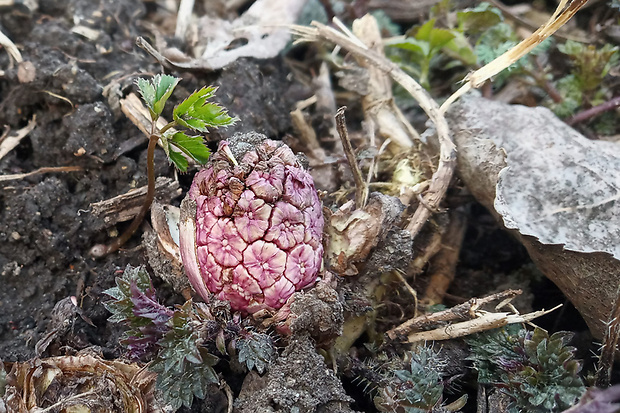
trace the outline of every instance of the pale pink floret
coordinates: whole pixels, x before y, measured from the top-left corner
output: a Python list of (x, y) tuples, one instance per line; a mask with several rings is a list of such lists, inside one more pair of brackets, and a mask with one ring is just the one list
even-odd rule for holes
[(303, 242), (311, 246), (316, 249), (320, 245), (321, 241), (321, 236), (324, 224), (324, 220), (319, 204), (319, 206), (306, 208), (303, 213), (304, 217), (304, 221), (305, 233)]
[(210, 254), (206, 246), (199, 246), (197, 249), (198, 262), (200, 263), (200, 268), (203, 278), (208, 289), (213, 292), (218, 292), (222, 287), (222, 267), (215, 260), (212, 254)]
[(280, 164), (272, 167), (268, 170), (256, 170), (252, 171), (246, 180), (246, 184), (250, 187), (257, 197), (269, 202), (274, 202), (282, 195), (284, 174), (284, 166)]
[(246, 153), (242, 159), (241, 163), (254, 167), (259, 160), (258, 154), (254, 151), (251, 151)]
[(218, 263), (224, 266), (229, 267), (235, 266), (241, 262), (243, 256), (243, 252), (248, 246), (238, 233), (234, 224), (229, 218), (220, 219), (212, 228), (207, 239), (207, 245), (210, 252)]
[(314, 262), (316, 258), (316, 252), (312, 247), (306, 244), (301, 244), (292, 249), (288, 254), (287, 259), (287, 264), (284, 276), (295, 285), (299, 284), (308, 276), (305, 274), (314, 272), (315, 265)]
[(263, 289), (264, 297), (264, 303), (268, 306), (272, 308), (279, 308), (286, 303), (286, 302), (295, 291), (295, 287), (287, 278), (282, 277), (271, 286)]
[(314, 249), (314, 259), (311, 266), (307, 266), (303, 277), (299, 284), (296, 285), (299, 290), (313, 284), (316, 281), (317, 275), (321, 269), (323, 253), (323, 246), (319, 244), (318, 248)]
[(255, 279), (251, 277), (243, 266), (244, 265), (239, 265), (233, 269), (229, 269), (230, 278), (223, 288), (219, 295), (219, 298), (225, 300), (229, 300), (233, 310), (241, 310), (245, 308), (253, 301), (258, 301), (262, 302), (262, 290)]
[(315, 202), (316, 192), (314, 188), (312, 177), (306, 172), (299, 168), (288, 166), (286, 168), (286, 177), (284, 185), (283, 199), (300, 209), (304, 209)]
[[(231, 307), (244, 313), (253, 313), (261, 309), (278, 309), (298, 290), (314, 283), (321, 268), (323, 249), (321, 242), (324, 223), (321, 204), (311, 177), (303, 168), (291, 150), (280, 142), (264, 140), (245, 152), (238, 146), (222, 142), (219, 149), (211, 158), (209, 165), (195, 176), (187, 198), (183, 201), (180, 239), (181, 253), (191, 284), (205, 300), (210, 292), (231, 303)], [(236, 165), (232, 159), (233, 153), (241, 161)]]
[(276, 158), (281, 160), (285, 165), (290, 165), (292, 166), (297, 165), (298, 160), (292, 151), (287, 145), (281, 145), (273, 152), (272, 156)]
[[(201, 188), (202, 185), (207, 182), (210, 182), (213, 174), (213, 168), (206, 168), (201, 170), (195, 175), (191, 186), (188, 192), (188, 196), (197, 201), (198, 197), (202, 195), (207, 195), (203, 191), (204, 188)], [(202, 205), (198, 205), (198, 207), (202, 208)]]
[(247, 190), (243, 192), (237, 204), (237, 209), (234, 214), (239, 215), (234, 218), (235, 225), (239, 234), (246, 242), (251, 243), (263, 237), (269, 225), (269, 218), (271, 215), (272, 207), (264, 201), (255, 197), (253, 191)]
[(251, 276), (258, 281), (258, 284), (263, 288), (270, 286), (281, 277), (284, 271), (286, 263), (286, 253), (278, 248), (276, 244), (265, 242), (260, 240), (251, 244), (245, 251), (243, 257), (243, 263)]
[(269, 224), (269, 229), (265, 235), (265, 240), (274, 242), (281, 248), (287, 250), (302, 242), (304, 238), (304, 216), (296, 207), (284, 202), (278, 202), (273, 210)]
[(204, 203), (204, 196), (201, 196), (198, 200), (197, 204), (198, 204), (196, 220), (197, 240), (198, 245), (206, 245), (208, 235), (215, 224), (219, 219), (214, 215), (206, 208), (201, 208), (200, 205)]

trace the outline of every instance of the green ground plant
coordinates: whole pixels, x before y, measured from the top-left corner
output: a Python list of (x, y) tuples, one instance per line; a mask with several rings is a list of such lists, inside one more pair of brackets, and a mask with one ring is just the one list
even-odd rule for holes
[(585, 387), (579, 375), (581, 363), (574, 359), (575, 348), (566, 345), (573, 335), (566, 332), (558, 332), (551, 335), (539, 328), (530, 331), (518, 325), (511, 326), (471, 336), (467, 341), (471, 349), (470, 359), (478, 373), (478, 383), (495, 386), (508, 395), (512, 401), (509, 412), (513, 413), (522, 412), (545, 413), (561, 412), (573, 405), (585, 393)]
[(157, 74), (150, 80), (141, 78), (136, 81), (139, 91), (149, 111), (151, 127), (148, 135), (147, 166), (148, 186), (145, 200), (140, 211), (123, 234), (108, 245), (98, 245), (91, 251), (94, 256), (103, 256), (115, 251), (131, 238), (143, 220), (153, 201), (155, 194), (155, 171), (154, 160), (155, 150), (158, 144), (163, 148), (170, 162), (181, 172), (186, 172), (190, 161), (203, 166), (208, 160), (210, 152), (201, 135), (191, 133), (202, 132), (207, 132), (209, 128), (215, 128), (229, 126), (236, 122), (236, 118), (230, 117), (225, 109), (219, 105), (208, 101), (215, 96), (216, 88), (212, 86), (204, 87), (194, 92), (181, 103), (173, 109), (173, 120), (162, 127), (158, 127), (158, 123), (167, 102), (181, 79), (170, 75)]

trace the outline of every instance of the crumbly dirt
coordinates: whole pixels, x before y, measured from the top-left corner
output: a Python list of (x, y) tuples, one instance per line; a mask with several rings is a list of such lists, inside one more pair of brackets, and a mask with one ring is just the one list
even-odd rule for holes
[[(137, 76), (158, 73), (162, 68), (134, 44), (137, 35), (151, 38), (143, 23), (149, 17), (146, 2), (135, 0), (72, 0), (68, 1), (40, 0), (38, 12), (27, 14), (17, 7), (0, 13), (0, 28), (19, 48), (25, 61), (29, 62), (35, 79), (27, 83), (19, 83), (17, 65), (11, 65), (6, 50), (0, 50), (0, 67), (8, 68), (0, 80), (0, 123), (14, 131), (23, 127), (36, 115), (36, 127), (20, 144), (0, 161), (0, 174), (21, 173), (52, 166), (80, 166), (82, 171), (41, 175), (0, 183), (0, 359), (7, 361), (25, 361), (35, 356), (35, 344), (45, 337), (40, 356), (71, 354), (94, 345), (106, 358), (122, 356), (119, 340), (123, 327), (106, 322), (109, 315), (101, 303), (107, 299), (102, 291), (113, 286), (115, 275), (128, 264), (139, 265), (147, 262), (138, 235), (122, 250), (97, 261), (88, 252), (95, 244), (109, 242), (111, 236), (122, 232), (126, 224), (105, 228), (101, 221), (90, 213), (90, 204), (119, 195), (146, 184), (146, 138), (120, 111), (119, 98), (135, 89), (132, 85)], [(195, 88), (211, 84), (220, 86), (216, 99), (242, 121), (213, 135), (209, 139), (215, 142), (238, 131), (255, 130), (277, 139), (292, 131), (289, 113), (296, 102), (309, 96), (306, 88), (294, 80), (282, 58), (260, 61), (242, 59), (217, 73), (177, 73), (183, 80), (169, 101), (170, 109)], [(155, 279), (161, 301), (169, 305), (182, 302), (182, 297)], [(156, 156), (156, 175), (174, 178), (174, 171), (159, 150)], [(99, 37), (92, 41), (71, 31), (77, 21), (99, 32)], [(62, 300), (66, 311), (70, 296), (76, 296), (81, 311), (53, 312), (55, 305)], [(196, 399), (192, 411), (216, 411), (214, 397), (202, 401)], [(307, 382), (307, 391), (312, 394), (324, 381)], [(179, 177), (184, 190), (188, 188), (191, 178), (190, 174)], [(335, 400), (348, 400), (342, 389), (333, 393)], [(313, 354), (311, 360), (314, 365), (319, 355)], [(322, 402), (328, 406), (331, 399), (327, 396)], [(302, 361), (305, 354), (297, 352), (297, 358)], [(332, 377), (334, 387), (338, 379)]]
[[(261, 377), (257, 374), (251, 373), (246, 377), (240, 394), (235, 406), (239, 413), (261, 412), (268, 413), (282, 413), (296, 411), (302, 413), (310, 412), (325, 413), (355, 413), (348, 406), (353, 400), (345, 393), (339, 380), (331, 369), (325, 363), (324, 358), (317, 353), (314, 342), (307, 336), (294, 337), (290, 343), (265, 376)], [(321, 386), (316, 385), (321, 382)]]
[[(19, 173), (50, 166), (81, 166), (83, 171), (43, 175), (2, 183), (0, 189), (0, 322), (0, 357), (5, 360), (23, 360), (34, 356), (34, 345), (48, 329), (49, 315), (57, 301), (75, 295), (94, 326), (76, 321), (78, 330), (85, 334), (80, 346), (99, 345), (110, 354), (119, 354), (116, 327), (106, 323), (107, 314), (101, 303), (101, 292), (113, 285), (114, 273), (129, 264), (138, 265), (145, 261), (138, 236), (122, 251), (100, 260), (93, 259), (87, 252), (96, 244), (109, 241), (111, 235), (121, 232), (124, 226), (102, 230), (102, 223), (89, 212), (91, 203), (112, 197), (146, 184), (146, 141), (139, 130), (119, 111), (118, 94), (128, 93), (137, 75), (161, 71), (150, 57), (133, 44), (137, 35), (149, 36), (139, 21), (148, 17), (144, 2), (135, 0), (111, 1), (74, 0), (70, 1), (41, 1), (39, 11), (26, 17), (16, 9), (0, 15), (3, 31), (20, 47), (24, 60), (32, 63), (35, 75), (32, 82), (19, 84), (16, 65), (0, 80), (0, 123), (16, 131), (36, 115), (36, 128), (12, 151), (0, 161), (0, 173)], [(240, 115), (242, 121), (212, 137), (214, 141), (240, 130), (254, 130), (278, 138), (291, 131), (289, 112), (296, 100), (303, 96), (303, 87), (293, 82), (282, 59), (262, 61), (243, 59), (215, 74), (181, 73), (182, 83), (171, 99), (171, 108), (187, 93), (204, 84), (219, 85), (218, 99), (233, 114)], [(82, 22), (101, 33), (95, 41), (71, 32), (74, 18), (89, 18)], [(156, 158), (156, 175), (174, 177), (174, 171), (159, 151)], [(7, 53), (0, 53), (0, 67), (10, 67)], [(112, 92), (103, 94), (107, 85)]]

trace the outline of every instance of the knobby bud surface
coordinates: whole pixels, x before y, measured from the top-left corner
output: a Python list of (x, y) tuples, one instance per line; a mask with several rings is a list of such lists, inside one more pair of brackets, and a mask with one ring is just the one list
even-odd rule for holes
[[(222, 141), (217, 152), (212, 156), (206, 168), (197, 173), (181, 208), (180, 239), (181, 256), (190, 282), (196, 291), (207, 301), (210, 292), (231, 303), (232, 308), (248, 314), (263, 309), (279, 309), (294, 292), (314, 283), (320, 270), (323, 256), (322, 236), (324, 222), (321, 203), (311, 177), (288, 146), (280, 142), (269, 140), (258, 134), (234, 136), (230, 142)], [(242, 140), (249, 135), (249, 143)]]

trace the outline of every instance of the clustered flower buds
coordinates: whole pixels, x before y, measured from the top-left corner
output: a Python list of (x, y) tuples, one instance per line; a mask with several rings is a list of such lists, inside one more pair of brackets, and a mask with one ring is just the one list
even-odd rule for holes
[(320, 270), (323, 256), (322, 235), (324, 222), (321, 205), (312, 178), (288, 146), (255, 133), (234, 136), (230, 142), (222, 141), (217, 152), (212, 156), (207, 167), (196, 174), (188, 194), (181, 207), (180, 242), (181, 254), (186, 272), (193, 287), (204, 299), (208, 299), (209, 292), (224, 300), (228, 300), (234, 310), (250, 313), (263, 309), (279, 309), (294, 292), (314, 283)]

